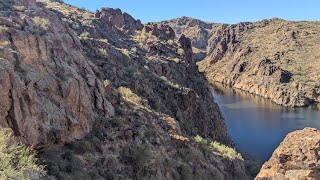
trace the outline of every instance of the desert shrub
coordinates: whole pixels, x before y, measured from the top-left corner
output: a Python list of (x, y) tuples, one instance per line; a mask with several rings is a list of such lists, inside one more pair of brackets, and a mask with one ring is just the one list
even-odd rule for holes
[[(195, 142), (201, 143), (203, 145), (209, 145), (209, 147), (214, 149), (216, 151), (220, 153), (225, 157), (232, 159), (242, 159), (242, 157), (240, 153), (239, 153), (234, 149), (228, 146), (222, 144), (216, 141), (213, 141), (209, 143), (208, 142), (207, 140), (198, 135), (194, 138)], [(203, 146), (201, 149), (205, 149)]]
[(99, 48), (99, 53), (105, 56), (109, 55), (108, 54), (107, 50), (104, 48)]
[(76, 157), (72, 151), (68, 150), (63, 150), (65, 151), (49, 151), (44, 154), (41, 155), (41, 159), (47, 164), (46, 168), (48, 172), (48, 176), (49, 175), (55, 176), (58, 179), (88, 179), (88, 175), (87, 174), (82, 168), (82, 164), (81, 160), (77, 157)]
[(151, 69), (146, 65), (144, 65), (144, 68), (148, 70)]
[(98, 39), (99, 42), (108, 43), (108, 39)]
[(172, 61), (175, 61), (173, 62), (177, 63), (181, 62), (181, 59), (177, 58), (173, 58)]
[(0, 41), (0, 46), (3, 47), (8, 47), (10, 44), (10, 42), (6, 40), (2, 41)]
[(180, 88), (180, 85), (178, 84), (176, 84), (167, 79), (165, 76), (161, 76), (160, 79), (164, 81), (165, 84), (171, 87), (176, 89)]
[(201, 143), (207, 144), (209, 142), (200, 136), (198, 134), (194, 139), (196, 142)]
[(132, 49), (131, 47), (131, 52), (135, 54), (137, 53), (137, 47), (133, 47)]
[(185, 51), (181, 48), (180, 47), (177, 51), (178, 54), (180, 55), (184, 55), (185, 53)]
[(26, 10), (26, 7), (24, 6), (14, 6), (14, 9), (18, 11), (21, 11), (22, 12)]
[(5, 26), (0, 26), (0, 32), (1, 34), (9, 30), (9, 28)]
[(83, 38), (88, 38), (90, 34), (89, 32), (85, 31), (79, 36)]
[(182, 159), (186, 162), (199, 162), (205, 159), (204, 158), (204, 157), (202, 152), (198, 149), (193, 147), (188, 147), (190, 148), (183, 148), (179, 149), (179, 151), (178, 152)]
[(0, 132), (0, 179), (28, 179), (32, 177), (40, 176), (45, 175), (44, 166), (37, 164), (37, 160), (35, 152), (30, 148), (23, 145), (18, 144), (13, 141), (13, 135), (11, 130), (5, 129), (1, 129)]
[(242, 159), (242, 157), (240, 153), (239, 153), (234, 149), (225, 145), (218, 143), (220, 142), (215, 141), (210, 143), (210, 146), (222, 154), (222, 155), (231, 159)]
[(175, 44), (174, 43), (174, 40), (170, 39), (169, 41), (168, 39), (168, 44), (171, 45)]
[(141, 166), (151, 158), (151, 151), (149, 146), (147, 145), (129, 145), (127, 146), (126, 146), (122, 149), (121, 154), (122, 159), (125, 163), (129, 163), (137, 166)]
[(110, 85), (110, 80), (106, 79), (105, 81), (104, 79), (103, 85), (104, 83), (104, 87), (106, 87)]
[(179, 168), (179, 171), (181, 175), (181, 179), (186, 180), (192, 180), (193, 178), (193, 171), (190, 166), (186, 164), (182, 164)]
[(36, 26), (38, 26), (38, 28), (40, 28), (44, 30), (48, 30), (49, 28), (50, 23), (48, 19), (43, 18), (36, 16), (37, 17), (33, 17), (32, 19)]
[(83, 18), (86, 19), (90, 19), (94, 17), (93, 14), (87, 11), (84, 13), (83, 14)]
[(120, 51), (125, 57), (130, 59), (130, 51), (127, 49), (120, 49)]
[(122, 86), (118, 88), (118, 90), (123, 97), (128, 101), (135, 103), (139, 103), (141, 100), (141, 98), (136, 94), (131, 91), (131, 89), (124, 87), (123, 88)]
[(95, 149), (95, 145), (91, 142), (86, 140), (78, 140), (80, 141), (75, 141), (69, 144), (68, 143), (68, 148), (72, 150), (76, 153), (78, 154), (82, 154), (87, 153), (94, 152), (96, 148)]

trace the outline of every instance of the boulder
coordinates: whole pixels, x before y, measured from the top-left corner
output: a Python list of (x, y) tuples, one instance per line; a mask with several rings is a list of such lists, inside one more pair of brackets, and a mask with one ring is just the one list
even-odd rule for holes
[(274, 152), (271, 158), (262, 166), (261, 170), (257, 176), (256, 176), (255, 180), (264, 180), (271, 179), (269, 180), (288, 179), (310, 179), (314, 180), (319, 179), (320, 175), (320, 133), (317, 129), (309, 128), (304, 128), (306, 129), (296, 131), (288, 134), (284, 140)]

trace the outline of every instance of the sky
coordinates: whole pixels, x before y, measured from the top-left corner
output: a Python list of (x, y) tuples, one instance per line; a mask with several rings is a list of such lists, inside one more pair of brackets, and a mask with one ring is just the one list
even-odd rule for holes
[(225, 23), (235, 23), (247, 21), (252, 22), (275, 17), (288, 20), (305, 20), (320, 21), (320, 0), (229, 0), (225, 1), (221, 0), (65, 0), (63, 1), (81, 8), (83, 7), (89, 10), (94, 11), (103, 7), (107, 7), (118, 8), (134, 17), (134, 18), (139, 19), (144, 23), (151, 22), (157, 22), (184, 16), (200, 19), (208, 22)]

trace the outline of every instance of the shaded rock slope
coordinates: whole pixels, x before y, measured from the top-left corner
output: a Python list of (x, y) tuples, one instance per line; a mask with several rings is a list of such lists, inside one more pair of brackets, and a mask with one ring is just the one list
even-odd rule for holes
[(169, 25), (173, 27), (177, 34), (184, 34), (192, 40), (192, 44), (199, 60), (203, 60), (198, 64), (201, 71), (205, 72), (210, 82), (220, 82), (230, 86), (250, 92), (270, 99), (275, 103), (286, 106), (307, 106), (319, 102), (320, 88), (319, 80), (320, 76), (319, 71), (319, 44), (317, 43), (320, 39), (319, 22), (293, 22), (277, 19), (264, 20), (256, 23), (223, 24), (209, 23), (187, 17), (183, 17), (160, 23)]
[(284, 140), (274, 152), (270, 160), (265, 163), (262, 168), (260, 172), (255, 179), (257, 180), (272, 179), (276, 180), (279, 179), (310, 179), (315, 180), (319, 179), (320, 175), (320, 133), (317, 129), (309, 128), (304, 128), (306, 129), (296, 131), (288, 134)]
[(182, 35), (176, 36), (172, 28), (166, 25), (144, 24), (117, 9), (106, 8), (94, 13), (56, 1), (44, 0), (1, 0), (0, 5), (0, 90), (0, 127), (13, 129), (15, 135), (25, 144), (32, 145), (39, 150), (41, 159), (47, 167), (47, 179), (247, 179), (242, 158), (238, 156), (231, 156), (224, 146), (215, 144), (215, 146), (195, 141), (194, 136), (199, 135), (210, 141), (217, 141), (227, 145), (231, 144), (227, 134), (226, 127), (216, 104), (212, 102), (209, 86), (203, 74), (198, 72), (191, 45), (191, 40)]

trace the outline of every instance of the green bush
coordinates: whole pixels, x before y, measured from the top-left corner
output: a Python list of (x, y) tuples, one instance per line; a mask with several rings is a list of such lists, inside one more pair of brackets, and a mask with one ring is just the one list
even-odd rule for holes
[(234, 149), (225, 145), (218, 143), (220, 142), (215, 141), (210, 143), (210, 146), (222, 154), (222, 155), (231, 159), (242, 159), (242, 157), (240, 153), (239, 153)]
[(44, 166), (37, 164), (37, 160), (35, 152), (30, 148), (23, 145), (18, 144), (13, 141), (13, 135), (11, 130), (7, 129), (0, 129), (0, 179), (29, 179), (33, 176), (40, 176), (45, 175)]
[(122, 86), (118, 88), (118, 90), (123, 97), (127, 100), (134, 103), (139, 103), (141, 100), (141, 98), (136, 94), (131, 91), (131, 89), (124, 87), (123, 88)]
[(207, 144), (209, 142), (200, 136), (198, 134), (194, 139), (196, 142), (201, 143)]
[(178, 84), (176, 84), (167, 79), (165, 76), (161, 76), (160, 79), (164, 81), (165, 84), (173, 88), (178, 89), (180, 88), (180, 85)]
[(104, 56), (107, 56), (108, 54), (107, 49), (103, 48), (99, 48), (99, 53)]
[(222, 144), (216, 141), (211, 141), (213, 142), (207, 143), (209, 142), (200, 136), (198, 135), (194, 138), (195, 142), (197, 142), (205, 145), (209, 145), (209, 147), (214, 149), (216, 151), (220, 153), (225, 157), (232, 159), (243, 159), (240, 153), (239, 153), (234, 149), (225, 145)]

